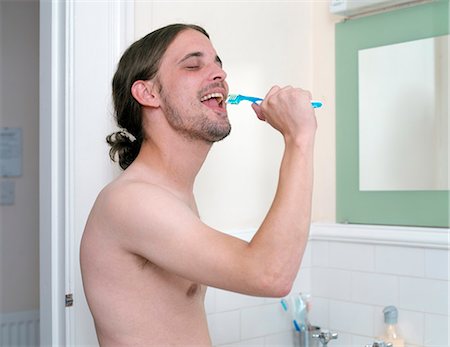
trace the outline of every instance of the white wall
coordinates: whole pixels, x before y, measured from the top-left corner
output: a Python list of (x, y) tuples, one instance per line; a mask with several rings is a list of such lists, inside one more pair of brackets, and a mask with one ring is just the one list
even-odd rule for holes
[(324, 105), (320, 111), (316, 112), (318, 124), (318, 130), (316, 135), (314, 189), (312, 218), (313, 222), (336, 222), (336, 164), (335, 147), (336, 140), (335, 93), (335, 24), (342, 19), (329, 13), (329, 1), (314, 1), (313, 8), (313, 20), (311, 32), (313, 39), (313, 72), (314, 94), (316, 98), (324, 101)]
[(15, 186), (15, 200), (13, 205), (0, 205), (0, 313), (35, 310), (39, 308), (39, 206), (38, 188), (39, 184), (39, 113), (39, 4), (35, 1), (0, 1), (0, 127), (15, 127), (22, 128), (23, 147), (22, 176), (8, 178), (0, 177), (0, 181), (11, 181)]

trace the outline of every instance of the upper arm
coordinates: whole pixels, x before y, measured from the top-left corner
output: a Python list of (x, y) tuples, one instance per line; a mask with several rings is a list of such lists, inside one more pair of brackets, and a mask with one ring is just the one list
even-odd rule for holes
[(183, 202), (168, 192), (155, 186), (136, 184), (108, 197), (104, 203), (108, 216), (108, 220), (112, 225), (118, 241), (125, 250), (144, 257), (154, 264), (170, 272), (196, 282), (211, 286), (248, 294), (260, 294), (258, 287), (258, 270), (262, 266), (255, 267), (255, 259), (252, 255), (251, 248), (247, 242), (220, 232), (204, 224), (192, 210)]

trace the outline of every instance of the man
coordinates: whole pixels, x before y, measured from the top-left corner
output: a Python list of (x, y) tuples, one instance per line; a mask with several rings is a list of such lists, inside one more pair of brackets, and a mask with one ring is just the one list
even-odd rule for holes
[(125, 130), (108, 137), (112, 158), (118, 156), (120, 166), (125, 170), (121, 176), (104, 188), (97, 198), (88, 220), (81, 244), (81, 262), (84, 288), (94, 320), (99, 341), (102, 346), (211, 346), (204, 307), (206, 285), (250, 295), (279, 297), (287, 295), (297, 274), (307, 240), (310, 220), (313, 168), (313, 147), (316, 124), (310, 93), (297, 88), (273, 86), (261, 104), (252, 106), (257, 116), (282, 134), (286, 143), (281, 165), (278, 188), (269, 212), (251, 242), (246, 242), (210, 228), (200, 221), (193, 193), (194, 180), (213, 143), (226, 137), (230, 131), (225, 102), (228, 92), (226, 74), (206, 32), (198, 26), (177, 24), (159, 29), (136, 42), (124, 53), (113, 80), (113, 96), (118, 124)]

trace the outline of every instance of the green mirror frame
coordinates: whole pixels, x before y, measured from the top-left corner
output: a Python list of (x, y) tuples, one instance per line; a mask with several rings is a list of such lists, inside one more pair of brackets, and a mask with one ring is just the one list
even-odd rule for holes
[(336, 219), (338, 223), (373, 224), (436, 227), (450, 227), (449, 213), (450, 215), (449, 191), (359, 191), (359, 184), (358, 70), (358, 50), (449, 34), (449, 0), (438, 0), (430, 3), (399, 9), (388, 12), (346, 21), (336, 24)]

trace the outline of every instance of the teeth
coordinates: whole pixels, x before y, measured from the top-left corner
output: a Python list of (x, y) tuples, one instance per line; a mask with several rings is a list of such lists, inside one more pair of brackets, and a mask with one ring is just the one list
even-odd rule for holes
[(224, 98), (223, 94), (221, 93), (212, 93), (204, 96), (200, 99), (201, 101), (202, 102), (212, 98), (218, 98), (218, 102), (220, 103)]

